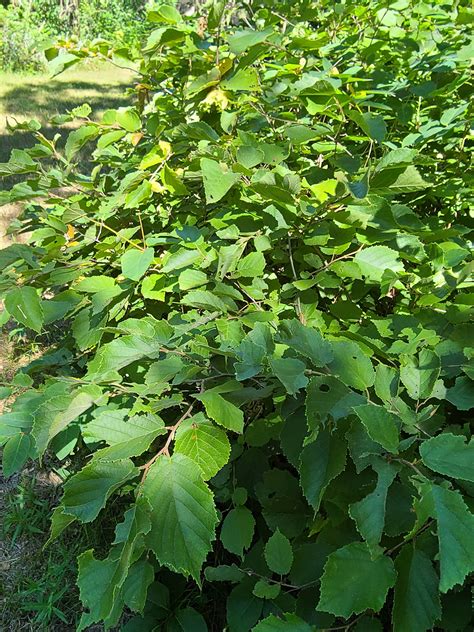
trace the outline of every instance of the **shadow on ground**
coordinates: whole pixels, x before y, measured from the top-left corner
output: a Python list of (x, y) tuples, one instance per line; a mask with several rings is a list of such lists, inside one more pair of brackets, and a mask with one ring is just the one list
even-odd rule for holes
[[(31, 133), (20, 132), (12, 133), (7, 130), (7, 120), (15, 120), (21, 121), (36, 119), (43, 125), (42, 133), (48, 138), (52, 138), (58, 132), (64, 137), (71, 125), (59, 127), (52, 126), (48, 123), (52, 117), (66, 112), (84, 103), (89, 103), (92, 109), (91, 118), (98, 120), (105, 110), (130, 104), (132, 99), (127, 90), (133, 85), (133, 75), (128, 71), (107, 68), (95, 71), (87, 70), (80, 70), (75, 74), (65, 73), (54, 80), (44, 76), (30, 76), (0, 75), (0, 162), (7, 162), (12, 149), (30, 147), (34, 142)], [(0, 189), (6, 189), (5, 185), (0, 180)]]

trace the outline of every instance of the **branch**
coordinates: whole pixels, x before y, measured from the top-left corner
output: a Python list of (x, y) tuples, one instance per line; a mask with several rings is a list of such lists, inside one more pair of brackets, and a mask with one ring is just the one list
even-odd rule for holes
[(191, 413), (195, 404), (193, 402), (186, 411), (178, 420), (173, 426), (167, 427), (169, 434), (165, 444), (148, 462), (139, 468), (143, 470), (142, 478), (140, 483), (143, 483), (150, 469), (153, 464), (158, 458), (164, 454), (169, 456), (169, 449), (170, 445), (174, 438), (177, 430), (180, 425)]

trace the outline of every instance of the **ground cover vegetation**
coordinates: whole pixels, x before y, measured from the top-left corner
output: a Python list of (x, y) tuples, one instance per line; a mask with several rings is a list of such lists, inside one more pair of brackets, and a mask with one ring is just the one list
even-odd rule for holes
[[(0, 252), (4, 319), (38, 334), (63, 322), (55, 348), (22, 369), (1, 393), (14, 401), (0, 420), (5, 476), (18, 471), (30, 460), (57, 459), (70, 472), (52, 519), (50, 543), (82, 524), (89, 528), (108, 518), (110, 542), (96, 551), (92, 541), (78, 557), (78, 586), (84, 609), (78, 630), (101, 621), (106, 629), (256, 632), (340, 630), (414, 632), (470, 629), (470, 574), (474, 571), (473, 526), (473, 446), (469, 424), (474, 403), (472, 327), (472, 139), (471, 8), (468, 2), (268, 2), (256, 0), (227, 6), (218, 0), (196, 19), (186, 19), (169, 4), (148, 13), (153, 28), (140, 53), (99, 43), (99, 54), (138, 68), (134, 106), (109, 109), (99, 122), (92, 121), (87, 103), (70, 111), (62, 122), (80, 121), (61, 150), (33, 121), (15, 126), (36, 135), (34, 147), (13, 151), (0, 174), (24, 178), (0, 195), (0, 203), (25, 203), (20, 231), (31, 232), (28, 244), (14, 244)], [(55, 73), (90, 56), (94, 48), (57, 46), (46, 51)], [(76, 158), (87, 149), (91, 158), (86, 164)]]

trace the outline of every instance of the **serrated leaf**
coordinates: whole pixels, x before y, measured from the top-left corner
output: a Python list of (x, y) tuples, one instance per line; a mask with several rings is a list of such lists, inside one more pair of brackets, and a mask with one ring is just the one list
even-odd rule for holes
[(9, 314), (20, 323), (36, 332), (40, 333), (44, 322), (44, 314), (40, 299), (36, 290), (32, 287), (27, 286), (23, 286), (9, 291), (5, 297), (5, 306)]
[(321, 367), (330, 363), (333, 358), (332, 348), (330, 342), (324, 339), (320, 333), (315, 329), (305, 326), (297, 319), (285, 320), (280, 323), (280, 327), (278, 333), (278, 341), (285, 344), (302, 355), (310, 359), (315, 367)]
[(144, 275), (154, 260), (154, 248), (148, 248), (143, 251), (136, 249), (130, 249), (123, 254), (120, 261), (121, 261), (122, 274), (127, 278), (137, 281)]
[(134, 132), (138, 131), (141, 127), (141, 121), (139, 116), (135, 109), (128, 108), (120, 108), (116, 110), (115, 119), (118, 125), (129, 132)]
[(240, 582), (244, 575), (244, 572), (239, 569), (235, 564), (230, 565), (222, 565), (215, 567), (207, 567), (205, 570), (205, 576), (208, 581), (221, 581)]
[(93, 125), (85, 125), (69, 133), (64, 149), (67, 160), (70, 161), (77, 152), (89, 141), (97, 137), (99, 131), (97, 126)]
[(463, 480), (474, 482), (474, 438), (466, 443), (466, 438), (461, 435), (456, 435), (449, 433), (444, 433), (423, 442), (420, 446), (419, 450), (423, 463), (432, 470), (446, 476)]
[(399, 439), (399, 433), (396, 416), (384, 407), (373, 404), (367, 404), (354, 407), (354, 411), (362, 422), (370, 438), (381, 445), (388, 451), (395, 454), (398, 453)]
[(64, 494), (61, 504), (64, 513), (74, 516), (84, 523), (93, 521), (105, 505), (107, 500), (113, 492), (128, 480), (137, 474), (137, 469), (129, 459), (110, 462), (92, 461), (67, 481), (64, 486)]
[(201, 469), (204, 480), (208, 480), (217, 474), (222, 467), (228, 462), (230, 454), (230, 444), (225, 432), (211, 423), (202, 413), (198, 413), (181, 424), (176, 434), (174, 450), (177, 453), (181, 453), (187, 456), (197, 463)]
[(411, 356), (402, 356), (402, 362), (400, 368), (400, 378), (407, 391), (411, 398), (416, 400), (428, 398), (432, 392), (440, 373), (440, 360), (436, 353), (428, 349), (422, 349), (417, 357)]
[(220, 538), (224, 547), (229, 551), (241, 557), (244, 551), (249, 548), (252, 543), (255, 525), (255, 520), (249, 509), (243, 506), (238, 506), (231, 510), (226, 516), (223, 522), (221, 530)]
[(290, 542), (286, 536), (284, 535), (277, 529), (275, 533), (270, 537), (265, 546), (264, 553), (265, 559), (270, 570), (281, 575), (285, 575), (290, 572), (293, 562), (293, 550)]
[(185, 249), (183, 248), (167, 256), (163, 260), (163, 264), (161, 270), (162, 272), (167, 274), (170, 272), (184, 268), (187, 268), (200, 261), (203, 259), (203, 255), (198, 250), (192, 249)]
[(210, 291), (202, 290), (192, 290), (185, 295), (185, 296), (182, 300), (182, 304), (203, 309), (225, 313), (228, 313), (228, 305), (219, 297)]
[(404, 268), (403, 263), (399, 260), (398, 253), (386, 246), (371, 246), (360, 251), (354, 256), (354, 260), (358, 265), (362, 274), (366, 279), (377, 283), (381, 283), (384, 271), (389, 270), (395, 273), (403, 272)]
[(376, 141), (380, 144), (384, 139), (387, 133), (387, 128), (384, 120), (382, 116), (369, 113), (361, 113), (356, 111), (350, 112), (350, 117), (365, 133), (368, 137)]
[(265, 41), (272, 32), (271, 28), (260, 31), (257, 31), (253, 29), (246, 29), (244, 30), (237, 31), (229, 37), (229, 44), (231, 52), (237, 55), (239, 55), (249, 48)]
[(329, 419), (336, 421), (349, 415), (353, 407), (366, 401), (366, 398), (353, 391), (336, 378), (328, 375), (329, 376), (317, 376), (312, 378), (307, 388), (306, 401), (306, 414), (310, 430), (315, 430), (320, 424), (325, 422)]
[(237, 148), (237, 161), (242, 165), (248, 169), (250, 169), (263, 162), (264, 158), (264, 152), (257, 148), (250, 145), (245, 147), (245, 145)]
[(397, 576), (394, 593), (394, 603), (392, 616), (394, 632), (410, 632), (414, 631), (425, 632), (433, 627), (435, 622), (441, 617), (441, 608), (438, 590), (439, 579), (428, 556), (422, 551), (414, 548), (411, 544), (407, 544), (402, 550), (395, 561)]
[(291, 358), (269, 358), (269, 364), (270, 368), (275, 375), (283, 385), (289, 394), (293, 395), (306, 386), (309, 380), (305, 375), (306, 365), (299, 360)]
[(446, 399), (454, 405), (457, 409), (465, 411), (474, 408), (474, 381), (465, 376), (462, 376), (457, 378), (454, 386), (448, 389), (446, 396)]
[(358, 344), (352, 341), (335, 341), (332, 343), (333, 359), (328, 366), (331, 372), (341, 379), (343, 383), (359, 390), (364, 390), (374, 384), (375, 378), (375, 372), (370, 358), (363, 352)]
[(392, 560), (384, 555), (372, 560), (369, 548), (365, 543), (353, 542), (331, 553), (325, 566), (323, 576), (321, 580), (321, 596), (317, 609), (348, 619), (353, 614), (359, 614), (369, 609), (378, 612), (384, 605), (388, 591), (395, 584), (396, 574)]
[(225, 170), (221, 164), (213, 160), (202, 158), (200, 162), (207, 204), (215, 203), (225, 196), (228, 191), (240, 180), (240, 174)]
[(331, 434), (329, 430), (320, 430), (315, 440), (304, 447), (301, 454), (300, 465), (300, 480), (303, 493), (316, 513), (319, 509), (324, 492), (329, 483), (345, 469), (347, 446), (345, 440), (336, 434)]
[(470, 512), (463, 499), (459, 493), (437, 485), (427, 485), (422, 489), (428, 503), (427, 512), (437, 521), (439, 545), (440, 575), (440, 590), (444, 593), (450, 590), (455, 586), (463, 583), (466, 576), (474, 570), (474, 549), (472, 545), (472, 534), (474, 530), (474, 515)]
[(397, 468), (390, 464), (383, 461), (378, 461), (374, 467), (377, 472), (378, 478), (376, 487), (372, 492), (359, 501), (349, 506), (349, 514), (354, 520), (357, 526), (358, 531), (367, 543), (371, 550), (375, 551), (377, 546), (380, 542), (384, 526), (385, 520), (386, 501), (388, 490), (394, 479), (397, 473)]
[(147, 538), (149, 545), (160, 563), (186, 576), (191, 575), (199, 585), (201, 568), (214, 540), (217, 517), (212, 494), (203, 480), (199, 466), (183, 454), (174, 454), (169, 458), (165, 456), (159, 458), (151, 467), (143, 484), (143, 493), (150, 503), (152, 510), (151, 516), (152, 528)]
[(123, 599), (125, 604), (132, 610), (136, 612), (143, 612), (146, 601), (148, 588), (154, 580), (155, 574), (154, 568), (147, 560), (140, 560), (131, 566), (126, 579), (123, 585)]
[(157, 357), (160, 353), (161, 346), (169, 341), (172, 330), (165, 321), (161, 321), (161, 332), (157, 330), (152, 337), (148, 337), (135, 335), (127, 335), (117, 338), (102, 346), (88, 365), (88, 378), (92, 380), (99, 380), (110, 372), (119, 370), (132, 363), (145, 357)]
[(22, 432), (21, 431), (8, 439), (3, 448), (3, 457), (2, 466), (4, 478), (7, 478), (13, 474), (20, 471), (30, 455), (32, 444), (31, 436)]
[(270, 599), (268, 600), (276, 599), (280, 593), (281, 588), (279, 583), (270, 583), (262, 579), (258, 580), (253, 589), (253, 594), (257, 597), (263, 599)]
[(164, 423), (159, 417), (151, 415), (134, 415), (125, 421), (125, 417), (129, 411), (117, 410), (103, 411), (92, 420), (84, 427), (83, 436), (91, 441), (105, 441), (110, 447), (101, 449), (97, 454), (99, 458), (110, 460), (122, 459), (143, 454), (157, 437), (167, 432)]
[(244, 425), (244, 416), (242, 411), (233, 404), (227, 400), (218, 393), (209, 390), (195, 397), (202, 402), (205, 408), (207, 416), (223, 427), (238, 433), (242, 433)]

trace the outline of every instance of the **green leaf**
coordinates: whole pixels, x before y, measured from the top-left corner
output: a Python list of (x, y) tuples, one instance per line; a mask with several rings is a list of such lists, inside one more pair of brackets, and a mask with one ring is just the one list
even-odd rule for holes
[(134, 477), (138, 472), (133, 463), (128, 459), (110, 462), (92, 461), (67, 481), (64, 486), (64, 495), (61, 503), (64, 513), (74, 516), (84, 523), (93, 521), (105, 505), (111, 494), (128, 480)]
[(237, 152), (236, 156), (239, 163), (248, 169), (250, 169), (263, 162), (264, 160), (264, 152), (256, 147), (243, 145), (237, 148)]
[[(78, 630), (83, 630), (93, 623), (102, 619), (106, 619), (114, 608), (114, 598), (113, 580), (117, 570), (117, 561), (107, 558), (104, 560), (96, 560), (92, 550), (87, 550), (78, 557), (78, 586), (80, 590), (81, 602), (88, 608), (89, 613), (83, 615)], [(120, 608), (120, 601), (117, 600), (116, 605)]]
[[(187, 268), (202, 260), (203, 256), (198, 250), (192, 249), (186, 249), (182, 248), (176, 252), (170, 254), (164, 258), (161, 271), (166, 274), (175, 270), (179, 270), (183, 268)], [(203, 273), (191, 270), (186, 270), (186, 272), (203, 275)], [(198, 283), (200, 286), (202, 283)]]
[(474, 516), (469, 510), (460, 494), (456, 492), (437, 485), (427, 485), (422, 489), (429, 503), (429, 513), (437, 520), (438, 532), (440, 568), (440, 590), (444, 593), (450, 590), (455, 586), (463, 583), (466, 576), (474, 570), (474, 549), (472, 545), (472, 535), (474, 528)]
[(354, 111), (350, 113), (350, 117), (365, 133), (371, 139), (376, 141), (380, 144), (384, 139), (387, 133), (387, 128), (384, 120), (382, 116), (376, 115), (369, 113), (361, 113)]
[(257, 581), (253, 590), (253, 594), (257, 597), (264, 599), (272, 600), (277, 598), (280, 593), (281, 588), (279, 583), (270, 583), (262, 579)]
[(21, 432), (8, 439), (3, 448), (3, 458), (2, 465), (4, 478), (7, 478), (13, 474), (20, 471), (30, 455), (32, 445), (31, 436)]
[(389, 270), (395, 273), (403, 272), (404, 268), (403, 264), (399, 260), (397, 252), (385, 246), (371, 246), (360, 251), (354, 256), (354, 260), (358, 265), (363, 276), (369, 281), (377, 283), (381, 283), (383, 274), (385, 270)]
[(255, 91), (259, 89), (259, 79), (257, 71), (255, 68), (248, 68), (239, 70), (234, 74), (232, 76), (221, 81), (221, 85), (222, 89), (232, 91)]
[(377, 461), (374, 467), (378, 475), (377, 485), (373, 491), (361, 500), (349, 506), (349, 514), (354, 520), (358, 530), (372, 551), (376, 551), (376, 547), (379, 545), (383, 530), (385, 521), (386, 502), (388, 490), (396, 476), (397, 472), (397, 468), (390, 464), (383, 461)]
[(286, 575), (290, 572), (293, 562), (293, 552), (290, 540), (277, 529), (275, 533), (270, 537), (265, 546), (264, 553), (265, 559), (270, 570), (280, 575)]
[(136, 612), (143, 612), (145, 605), (147, 596), (148, 588), (154, 580), (155, 574), (154, 568), (147, 560), (140, 560), (131, 566), (126, 579), (123, 585), (123, 599), (125, 604), (132, 610)]
[(227, 599), (227, 622), (229, 626), (229, 632), (248, 632), (257, 622), (261, 615), (264, 601), (253, 595), (253, 582), (247, 582), (243, 582), (234, 587)]
[(401, 380), (411, 398), (416, 400), (428, 398), (432, 392), (440, 373), (440, 360), (436, 353), (428, 349), (422, 349), (417, 358), (413, 356), (401, 356), (400, 377)]
[(275, 615), (271, 615), (258, 623), (252, 630), (252, 632), (312, 632), (313, 628), (297, 616), (293, 614), (285, 613), (283, 615), (284, 619), (278, 618)]
[(217, 312), (227, 313), (229, 308), (225, 301), (209, 291), (201, 290), (193, 290), (188, 292), (182, 300), (182, 304), (207, 310)]
[(97, 137), (98, 133), (98, 128), (94, 125), (85, 125), (69, 133), (65, 146), (65, 156), (69, 162), (80, 150), (87, 142)]
[[(73, 421), (79, 417), (92, 406), (95, 402), (100, 400), (102, 393), (101, 389), (91, 385), (80, 389), (70, 396), (70, 401), (65, 409), (58, 412), (52, 419), (48, 419), (46, 414), (39, 416), (35, 421), (33, 431), (35, 437), (37, 448), (41, 455), (51, 440), (68, 426)], [(43, 432), (39, 432), (39, 423), (40, 419), (48, 422), (48, 426), (47, 443), (39, 439), (43, 437)]]
[(352, 341), (333, 341), (332, 348), (334, 358), (328, 366), (331, 372), (341, 379), (343, 383), (359, 390), (364, 390), (373, 385), (375, 380), (375, 372), (370, 359), (362, 350), (358, 344)]
[(209, 390), (195, 397), (203, 403), (208, 416), (217, 423), (227, 429), (239, 433), (243, 433), (244, 421), (244, 417), (243, 412), (233, 404), (225, 399), (218, 393)]
[(145, 357), (155, 357), (159, 355), (162, 345), (168, 343), (171, 336), (172, 328), (164, 321), (160, 321), (158, 326), (155, 329), (152, 337), (133, 335), (128, 335), (116, 338), (109, 343), (102, 345), (98, 352), (88, 365), (88, 378), (92, 380), (102, 378), (112, 371), (117, 371), (130, 364)]
[(118, 410), (104, 411), (99, 414), (83, 428), (83, 436), (93, 441), (105, 441), (110, 447), (103, 449), (96, 453), (101, 459), (114, 460), (127, 458), (143, 454), (157, 437), (167, 433), (164, 423), (159, 417), (151, 415), (132, 415), (126, 422), (124, 418), (129, 411)]
[(434, 624), (441, 616), (441, 609), (438, 588), (439, 579), (428, 556), (422, 551), (415, 549), (412, 544), (407, 544), (401, 551), (395, 561), (395, 566), (397, 573), (394, 595), (393, 618), (393, 632), (410, 632), (414, 631), (425, 632), (433, 628)]
[(122, 274), (127, 278), (137, 281), (144, 275), (154, 260), (154, 248), (148, 248), (143, 251), (136, 249), (130, 249), (123, 254), (120, 261), (121, 261)]
[(208, 581), (223, 581), (240, 582), (243, 577), (243, 572), (234, 564), (230, 565), (222, 565), (215, 567), (207, 567), (205, 570), (205, 576)]
[(178, 610), (171, 619), (167, 622), (166, 631), (169, 632), (207, 632), (208, 630), (207, 624), (201, 614), (191, 607), (186, 607), (186, 608)]
[(236, 55), (240, 55), (249, 48), (265, 41), (272, 32), (272, 29), (267, 28), (266, 30), (258, 31), (252, 29), (248, 29), (237, 31), (229, 37), (229, 44), (231, 52)]
[(270, 368), (275, 375), (284, 386), (288, 393), (292, 395), (296, 393), (307, 385), (309, 381), (305, 374), (306, 366), (304, 363), (299, 360), (290, 358), (270, 358), (269, 361)]
[(255, 524), (255, 520), (249, 509), (243, 506), (238, 506), (231, 510), (226, 516), (222, 524), (220, 538), (224, 547), (230, 552), (242, 557), (244, 551), (250, 547), (253, 539)]
[(420, 446), (419, 450), (423, 463), (432, 470), (443, 475), (467, 481), (474, 482), (474, 438), (467, 443), (465, 437), (461, 435), (456, 435), (449, 433), (444, 433), (423, 442)]
[(236, 270), (232, 277), (239, 278), (243, 277), (246, 278), (253, 278), (262, 276), (264, 272), (266, 264), (264, 256), (261, 252), (252, 252), (243, 258), (238, 262)]
[(144, 202), (150, 198), (152, 194), (152, 185), (148, 180), (144, 180), (135, 188), (127, 193), (125, 197), (125, 209), (133, 209), (137, 208)]
[(370, 609), (376, 612), (380, 611), (385, 602), (388, 590), (395, 585), (396, 573), (392, 560), (384, 555), (372, 560), (370, 550), (365, 543), (353, 542), (330, 554), (321, 581), (321, 596), (317, 609), (347, 619), (353, 614), (358, 614)]
[(70, 524), (76, 520), (74, 516), (63, 513), (63, 507), (60, 505), (55, 508), (52, 514), (51, 519), (51, 524), (50, 535), (45, 545), (44, 546), (45, 548), (51, 544)]
[(314, 441), (303, 448), (300, 461), (300, 475), (301, 487), (306, 498), (316, 513), (319, 509), (324, 492), (329, 483), (345, 469), (347, 446), (345, 440), (336, 434), (331, 434), (329, 430), (321, 430)]
[(39, 457), (43, 455), (51, 440), (62, 431), (73, 421), (92, 406), (95, 402), (100, 400), (101, 394), (101, 389), (93, 385), (83, 387), (70, 394), (67, 384), (58, 382), (46, 389), (34, 413), (34, 420), (32, 431)]
[(431, 186), (427, 181), (425, 181), (415, 166), (411, 165), (397, 169), (391, 168), (382, 170), (377, 173), (371, 181), (371, 187), (373, 191), (377, 190), (377, 193), (387, 193), (391, 194), (400, 193), (407, 193), (421, 191)]
[(446, 399), (454, 405), (459, 410), (471, 410), (474, 406), (474, 381), (465, 376), (462, 376), (457, 378), (454, 386), (448, 389)]
[(9, 291), (5, 297), (5, 306), (9, 314), (20, 323), (29, 328), (39, 333), (41, 332), (42, 327), (44, 320), (44, 315), (40, 299), (36, 290), (32, 287), (27, 286), (23, 286)]
[(368, 404), (357, 406), (353, 409), (363, 424), (370, 438), (381, 445), (388, 451), (394, 454), (398, 454), (399, 439), (398, 420), (396, 416), (385, 408), (374, 404)]
[(212, 494), (203, 480), (199, 466), (183, 454), (176, 453), (171, 457), (162, 456), (152, 465), (143, 484), (143, 493), (152, 508), (151, 518), (152, 528), (147, 538), (148, 544), (155, 554), (159, 563), (186, 576), (191, 575), (199, 585), (201, 568), (214, 540), (217, 517)]
[(240, 180), (240, 174), (231, 172), (226, 169), (218, 162), (206, 158), (202, 158), (200, 163), (204, 185), (206, 200), (207, 204), (215, 203), (225, 196), (228, 191)]
[(118, 125), (129, 132), (135, 132), (141, 129), (141, 120), (136, 110), (129, 108), (120, 108), (116, 110), (116, 115), (115, 119)]
[(197, 287), (201, 286), (207, 283), (208, 279), (207, 274), (197, 270), (187, 269), (180, 273), (178, 281), (180, 290), (188, 290)]
[(223, 430), (214, 426), (202, 413), (199, 413), (181, 423), (176, 434), (174, 450), (175, 452), (184, 454), (196, 462), (201, 469), (204, 480), (208, 480), (217, 474), (222, 467), (228, 462), (230, 455), (230, 444), (226, 434)]
[(318, 330), (305, 326), (297, 319), (281, 321), (277, 337), (278, 341), (286, 345), (300, 354), (310, 359), (315, 367), (322, 367), (330, 363), (333, 359), (333, 355), (331, 343), (323, 338)]
[(306, 403), (306, 413), (309, 429), (313, 430), (317, 429), (319, 425), (331, 419), (335, 421), (346, 417), (351, 413), (353, 406), (364, 403), (366, 398), (350, 389), (335, 377), (329, 376), (316, 376), (312, 378), (307, 388)]

